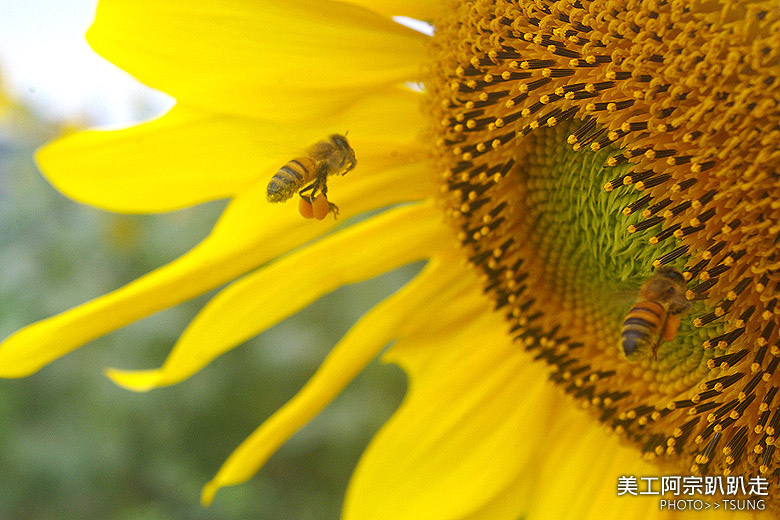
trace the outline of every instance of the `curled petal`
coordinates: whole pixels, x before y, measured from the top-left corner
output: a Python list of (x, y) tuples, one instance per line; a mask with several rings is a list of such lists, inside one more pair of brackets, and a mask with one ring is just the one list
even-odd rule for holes
[(203, 489), (202, 502), (208, 506), (219, 488), (243, 482), (252, 476), (275, 450), (328, 404), (383, 348), (405, 328), (407, 322), (422, 308), (439, 294), (447, 291), (447, 285), (440, 282), (455, 282), (451, 273), (441, 268), (435, 259), (415, 279), (398, 292), (376, 306), (360, 319), (330, 353), (316, 373), (293, 399), (286, 404), (244, 441), (230, 456), (214, 478)]
[[(231, 202), (209, 237), (185, 255), (113, 292), (55, 316), (33, 324), (12, 335), (0, 345), (0, 377), (23, 377), (89, 341), (141, 318), (179, 303), (227, 282), (268, 261), (326, 232), (335, 225), (332, 218), (315, 224), (300, 217), (294, 207), (287, 205), (270, 205), (265, 202), (265, 182), (253, 186)], [(424, 165), (409, 163), (409, 159), (382, 156), (374, 161), (363, 159), (365, 168), (386, 168), (383, 175), (356, 176), (344, 181), (343, 199), (339, 199), (344, 217), (375, 208), (374, 204), (383, 205), (418, 199), (429, 193), (427, 184), (419, 180)]]
[[(431, 256), (438, 237), (445, 229), (430, 203), (398, 208), (329, 236), (238, 280), (215, 296), (192, 322), (160, 369), (139, 372), (111, 370), (108, 375), (120, 385), (136, 390), (146, 390), (159, 386), (174, 384), (190, 376), (218, 356), (301, 309), (323, 295), (344, 285), (373, 277), (397, 267)], [(301, 279), (300, 273), (307, 273), (305, 279)]]

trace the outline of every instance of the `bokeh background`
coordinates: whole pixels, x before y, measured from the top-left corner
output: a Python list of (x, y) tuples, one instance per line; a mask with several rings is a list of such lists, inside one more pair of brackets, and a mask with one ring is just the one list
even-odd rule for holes
[[(148, 368), (159, 366), (180, 333), (211, 295), (206, 295), (156, 315), (93, 342), (25, 379), (0, 381), (0, 520), (29, 520), (87, 518), (149, 520), (182, 519), (337, 519), (350, 473), (369, 440), (402, 400), (406, 382), (401, 370), (375, 361), (319, 416), (286, 444), (249, 484), (223, 489), (208, 510), (199, 505), (200, 490), (232, 450), (306, 382), (338, 339), (370, 307), (403, 285), (422, 267), (419, 263), (339, 290), (222, 357), (183, 384), (138, 395), (113, 385), (103, 374), (103, 367)], [(96, 1), (0, 0), (0, 87), (12, 104), (0, 109), (0, 340), (22, 327), (117, 288), (186, 252), (207, 234), (225, 204), (221, 201), (162, 215), (117, 215), (79, 204), (55, 191), (34, 167), (33, 153), (43, 142), (93, 124), (119, 126), (154, 116), (170, 106), (171, 100), (144, 87), (93, 54), (82, 40)]]

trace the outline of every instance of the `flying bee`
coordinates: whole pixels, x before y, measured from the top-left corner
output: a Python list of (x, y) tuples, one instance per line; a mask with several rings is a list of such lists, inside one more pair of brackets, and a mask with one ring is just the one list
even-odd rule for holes
[[(327, 177), (334, 175), (344, 175), (355, 167), (356, 163), (355, 153), (344, 135), (334, 134), (327, 139), (320, 141), (308, 148), (305, 156), (293, 159), (279, 169), (272, 178), (267, 187), (267, 200), (273, 203), (289, 200), (297, 192), (303, 199), (299, 208), (303, 216), (309, 218), (313, 216), (321, 220), (331, 212), (336, 219), (339, 207), (327, 201)], [(327, 211), (318, 210), (327, 202)]]
[(621, 338), (621, 349), (626, 359), (631, 362), (636, 361), (651, 354), (655, 360), (662, 341), (670, 341), (674, 339), (680, 324), (678, 315), (688, 310), (690, 304), (685, 297), (686, 284), (683, 275), (677, 270), (668, 265), (657, 268), (654, 274), (643, 283), (639, 290), (637, 302), (628, 312), (623, 322)]

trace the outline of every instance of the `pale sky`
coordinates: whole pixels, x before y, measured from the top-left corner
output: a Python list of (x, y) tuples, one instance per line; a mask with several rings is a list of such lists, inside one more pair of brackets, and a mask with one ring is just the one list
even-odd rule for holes
[(128, 74), (114, 66), (93, 52), (84, 39), (84, 34), (92, 20), (97, 0), (0, 0), (0, 74), (4, 88), (12, 97), (22, 100), (37, 112), (53, 119), (75, 118), (99, 124), (122, 125), (149, 116), (149, 111), (162, 112), (173, 103), (168, 97), (138, 83)]

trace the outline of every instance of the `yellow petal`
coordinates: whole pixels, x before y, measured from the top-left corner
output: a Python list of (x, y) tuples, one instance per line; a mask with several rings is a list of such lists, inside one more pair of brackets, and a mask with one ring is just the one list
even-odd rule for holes
[[(23, 377), (36, 371), (46, 364), (91, 340), (146, 316), (179, 303), (227, 282), (268, 261), (326, 232), (336, 226), (332, 218), (319, 223), (301, 219), (293, 204), (272, 205), (265, 202), (265, 182), (255, 185), (232, 201), (208, 238), (182, 257), (113, 292), (53, 317), (33, 324), (19, 331), (0, 344), (0, 377)], [(364, 161), (366, 169), (378, 168), (382, 175), (355, 176), (342, 186), (339, 202), (344, 217), (384, 205), (422, 198), (431, 187), (423, 181), (425, 164), (418, 162), (407, 163), (410, 159), (384, 156)]]
[(304, 124), (290, 123), (291, 128), (301, 132), (308, 131), (311, 138), (307, 140), (312, 142), (334, 132), (347, 133), (350, 142), (354, 147), (359, 160), (362, 153), (362, 140), (390, 143), (408, 143), (419, 141), (420, 133), (428, 124), (428, 117), (420, 109), (422, 98), (420, 93), (404, 87), (391, 87), (383, 90), (378, 90), (354, 103), (340, 108), (334, 112), (331, 119), (320, 121), (314, 118)]
[[(478, 292), (474, 275), (470, 271), (452, 269), (467, 289), (467, 293), (438, 305), (427, 305), (416, 314), (417, 331), (400, 339), (385, 357), (401, 363), (410, 376), (410, 388), (405, 402), (375, 438), (362, 457), (349, 488), (344, 509), (344, 519), (421, 519), (430, 520), (460, 518), (479, 511), (505, 494), (535, 455), (527, 439), (543, 439), (544, 425), (528, 419), (553, 404), (555, 393), (548, 388), (545, 374), (531, 365), (529, 357), (510, 340), (500, 315), (490, 312), (486, 298)], [(458, 314), (465, 307), (474, 318), (449, 320), (444, 317)], [(447, 330), (448, 334), (429, 334), (431, 330)]]
[(349, 176), (364, 176), (372, 162), (371, 156), (393, 156), (394, 162), (414, 147), (415, 135), (422, 124), (418, 94), (399, 88), (379, 92), (343, 109), (333, 121), (313, 121), (303, 125), (212, 114), (188, 107), (177, 106), (160, 118), (132, 128), (120, 130), (80, 132), (49, 144), (38, 152), (38, 164), (53, 186), (74, 199), (109, 210), (124, 212), (154, 212), (167, 211), (236, 194), (261, 178), (269, 178), (283, 164), (297, 156), (311, 144), (334, 132), (350, 131), (350, 140), (357, 152), (359, 168)]
[(387, 16), (404, 16), (425, 21), (432, 21), (444, 9), (443, 2), (432, 0), (427, 1), (413, 0), (350, 0), (350, 3), (363, 6)]
[(544, 455), (533, 469), (534, 489), (524, 511), (528, 519), (564, 518), (572, 511), (577, 511), (577, 519), (644, 518), (658, 510), (657, 498), (617, 496), (618, 475), (650, 476), (659, 474), (659, 469), (643, 461), (636, 450), (619, 445), (616, 438), (603, 430), (581, 411), (574, 409), (573, 404), (562, 399), (546, 413), (537, 419), (548, 424), (550, 441), (541, 446)]
[(533, 480), (525, 473), (518, 474), (513, 482), (509, 482), (505, 489), (485, 503), (483, 507), (474, 512), (458, 517), (459, 520), (516, 520), (523, 517), (518, 515), (521, 505), (525, 503), (528, 499)]
[[(679, 518), (680, 512), (659, 509), (659, 502), (662, 497), (658, 495), (618, 495), (618, 477), (633, 476), (637, 478), (640, 491), (648, 486), (641, 477), (660, 477), (674, 474), (642, 459), (636, 449), (623, 445), (615, 435), (596, 424), (585, 411), (576, 409), (572, 403), (562, 400), (539, 419), (549, 425), (548, 441), (538, 463), (531, 470), (534, 486), (523, 512), (528, 520), (555, 518), (569, 518), (574, 510), (577, 520), (621, 520), (626, 518), (663, 519)], [(727, 512), (722, 509), (694, 511), (696, 518), (717, 520), (744, 518), (744, 513)], [(714, 497), (700, 497), (706, 502), (715, 502)], [(691, 496), (676, 497), (687, 500)], [(667, 495), (667, 499), (675, 498)]]
[(87, 33), (88, 42), (100, 53), (147, 84), (171, 95), (181, 102), (217, 112), (286, 120), (325, 115), (379, 87), (417, 79), (419, 66), (426, 54), (427, 37), (359, 6), (329, 0), (269, 0), (262, 2), (250, 0), (216, 0), (206, 4), (169, 0), (141, 3), (130, 0), (100, 0), (94, 24)]
[(211, 481), (203, 489), (202, 502), (208, 506), (219, 488), (244, 482), (253, 475), (276, 449), (327, 405), (405, 326), (406, 321), (448, 287), (440, 282), (452, 280), (452, 276), (434, 260), (412, 281), (397, 293), (384, 300), (360, 319), (334, 348), (315, 374), (294, 398), (287, 403), (253, 433), (234, 451)]
[[(273, 140), (273, 125), (234, 116), (223, 116), (178, 106), (160, 118), (132, 128), (120, 130), (79, 132), (56, 141), (38, 151), (37, 160), (41, 169), (55, 187), (74, 199), (113, 211), (146, 212), (167, 211), (233, 195), (258, 176), (258, 172), (284, 162), (283, 158), (274, 160), (266, 151), (290, 146)], [(258, 149), (267, 153), (258, 157)]]
[(174, 384), (190, 376), (215, 358), (303, 308), (321, 296), (341, 286), (370, 278), (398, 267), (430, 256), (445, 228), (431, 202), (394, 209), (327, 237), (244, 277), (223, 290), (208, 303), (183, 334), (160, 370), (128, 371), (111, 370), (107, 373), (116, 383), (134, 390), (147, 390), (159, 386)]

